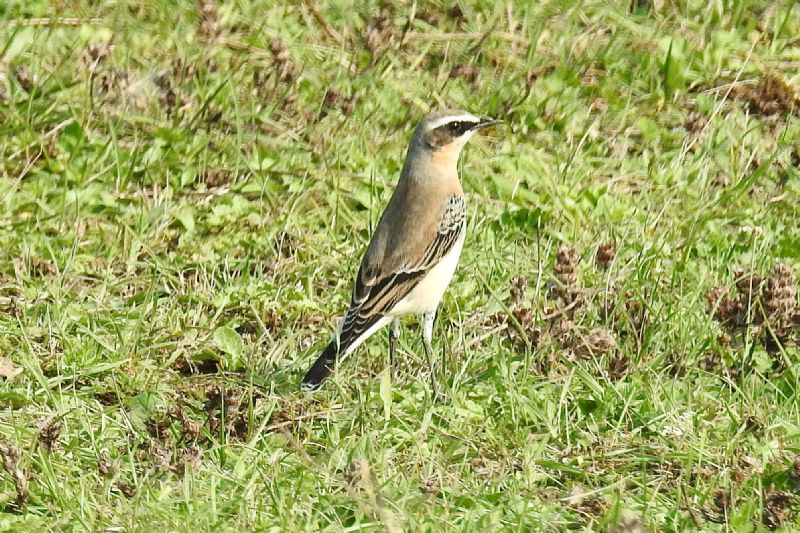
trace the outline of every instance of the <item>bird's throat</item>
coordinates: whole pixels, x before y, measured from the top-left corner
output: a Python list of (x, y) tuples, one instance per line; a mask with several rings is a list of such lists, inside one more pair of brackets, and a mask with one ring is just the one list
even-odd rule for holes
[(457, 163), (461, 150), (461, 146), (456, 145), (444, 147), (436, 151), (432, 156), (432, 161), (434, 165), (440, 172), (457, 174)]

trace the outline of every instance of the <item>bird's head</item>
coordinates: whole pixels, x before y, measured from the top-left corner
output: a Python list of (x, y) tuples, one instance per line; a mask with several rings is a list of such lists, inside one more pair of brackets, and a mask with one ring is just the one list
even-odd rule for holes
[(446, 110), (432, 112), (426, 115), (415, 130), (413, 143), (420, 149), (428, 152), (437, 164), (450, 164), (455, 165), (462, 149), (469, 139), (481, 129), (500, 123), (502, 121), (481, 118), (462, 110)]

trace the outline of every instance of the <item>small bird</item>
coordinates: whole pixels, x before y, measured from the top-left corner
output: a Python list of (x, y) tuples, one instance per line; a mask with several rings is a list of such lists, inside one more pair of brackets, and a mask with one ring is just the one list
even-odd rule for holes
[(340, 322), (333, 338), (302, 379), (302, 391), (316, 391), (334, 368), (338, 360), (347, 356), (379, 329), (391, 323), (389, 339), (390, 361), (394, 362), (395, 340), (399, 332), (399, 318), (411, 314), (423, 315), (423, 342), (431, 374), (432, 386), (436, 392), (431, 342), (434, 322), (438, 306), (453, 275), (461, 253), (466, 231), (466, 204), (457, 169), (458, 158), (466, 142), (478, 131), (502, 121), (480, 118), (461, 110), (434, 111), (424, 117), (413, 133), (398, 184), (375, 230), (356, 277), (350, 307)]

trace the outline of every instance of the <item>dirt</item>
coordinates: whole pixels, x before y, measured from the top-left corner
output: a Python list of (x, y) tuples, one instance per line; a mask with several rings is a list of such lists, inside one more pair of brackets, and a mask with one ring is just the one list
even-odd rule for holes
[(244, 401), (245, 393), (243, 389), (212, 385), (208, 385), (205, 390), (206, 400), (204, 408), (208, 416), (209, 431), (215, 433), (221, 429), (225, 431), (231, 438), (238, 440), (245, 440), (249, 432), (249, 403)]
[(600, 494), (587, 494), (583, 487), (576, 485), (569, 492), (567, 497), (568, 507), (575, 512), (583, 516), (593, 519), (597, 518), (603, 515), (608, 508), (609, 504), (607, 500)]
[(792, 495), (785, 491), (778, 491), (773, 488), (764, 495), (764, 508), (762, 517), (762, 521), (765, 526), (770, 529), (776, 529), (782, 526), (790, 516), (792, 501)]
[(642, 533), (644, 530), (641, 520), (637, 517), (628, 515), (630, 516), (624, 516), (620, 518), (615, 526), (611, 529), (612, 533)]

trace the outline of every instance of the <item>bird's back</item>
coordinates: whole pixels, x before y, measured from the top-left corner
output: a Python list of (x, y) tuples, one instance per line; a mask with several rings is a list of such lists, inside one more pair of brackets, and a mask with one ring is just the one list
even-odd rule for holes
[[(440, 220), (444, 216), (449, 198), (454, 195), (463, 196), (463, 190), (457, 178), (453, 179), (432, 179), (416, 174), (404, 174), (399, 181), (396, 189), (377, 225), (366, 253), (362, 261), (363, 272), (374, 272), (380, 277), (381, 272), (392, 272), (412, 267), (417, 259), (422, 257), (426, 249), (432, 241)], [(430, 197), (441, 198), (441, 201), (430, 202)]]

